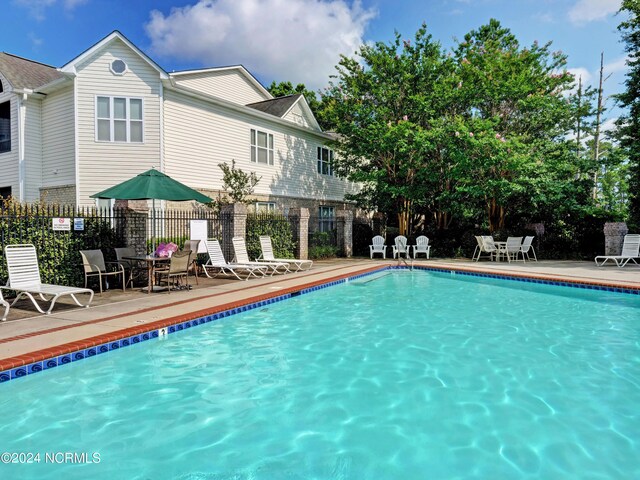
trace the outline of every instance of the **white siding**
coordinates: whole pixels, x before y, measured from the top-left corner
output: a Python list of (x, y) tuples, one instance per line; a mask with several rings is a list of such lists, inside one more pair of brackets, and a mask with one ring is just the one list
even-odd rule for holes
[(263, 101), (271, 98), (259, 90), (246, 76), (236, 69), (231, 69), (227, 70), (206, 72), (173, 76), (177, 84), (235, 103), (243, 105)]
[(41, 100), (29, 97), (25, 104), (25, 131), (24, 135), (25, 147), (24, 157), (25, 167), (25, 202), (31, 202), (39, 201), (40, 196), (40, 188), (42, 180), (42, 148), (41, 125)]
[(283, 119), (304, 127), (316, 129), (315, 125), (311, 121), (305, 109), (303, 109), (299, 101), (283, 118)]
[(18, 101), (16, 97), (7, 91), (7, 84), (5, 81), (5, 91), (0, 94), (0, 103), (7, 101), (11, 102), (11, 152), (0, 153), (0, 187), (5, 187), (10, 186), (12, 189), (12, 194), (15, 198), (19, 198), (18, 143), (18, 126), (17, 128), (18, 114), (17, 109)]
[[(159, 73), (121, 41), (116, 39), (97, 52), (78, 67), (77, 86), (77, 107), (79, 170), (78, 175), (80, 204), (94, 204), (90, 195), (121, 182), (153, 167), (160, 167), (161, 154), (160, 141), (160, 103), (161, 83)], [(95, 138), (95, 100), (97, 95), (134, 97), (143, 98), (144, 144), (131, 143), (97, 142)], [(128, 67), (127, 74), (120, 76), (112, 74), (109, 67), (115, 58), (124, 60)], [(189, 120), (184, 118), (185, 124)]]
[[(220, 189), (222, 184), (222, 173), (217, 164), (235, 160), (238, 167), (247, 172), (254, 171), (262, 177), (255, 190), (256, 194), (275, 195), (313, 199), (342, 201), (347, 190), (351, 191), (354, 187), (349, 183), (333, 177), (317, 174), (316, 147), (323, 143), (323, 139), (311, 132), (304, 132), (221, 107), (209, 104), (174, 91), (166, 90), (164, 116), (165, 122), (165, 165), (167, 174), (194, 188)], [(275, 166), (257, 164), (250, 161), (250, 128), (256, 128), (274, 134)]]
[(74, 118), (73, 87), (69, 87), (49, 95), (42, 102), (42, 153), (43, 157), (42, 170), (42, 183), (43, 187), (75, 184), (75, 145)]

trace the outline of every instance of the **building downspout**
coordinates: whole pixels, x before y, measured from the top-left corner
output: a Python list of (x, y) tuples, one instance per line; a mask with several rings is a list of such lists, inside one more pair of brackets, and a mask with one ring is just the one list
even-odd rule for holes
[(24, 204), (25, 200), (26, 175), (25, 152), (25, 137), (26, 115), (26, 107), (25, 103), (28, 97), (28, 93), (24, 92), (18, 97), (17, 121), (18, 137), (18, 172), (19, 194), (19, 202)]

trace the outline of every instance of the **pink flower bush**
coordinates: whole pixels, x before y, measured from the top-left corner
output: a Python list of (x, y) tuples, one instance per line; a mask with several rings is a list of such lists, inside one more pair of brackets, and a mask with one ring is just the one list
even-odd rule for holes
[(160, 243), (154, 252), (155, 256), (162, 257), (171, 257), (172, 253), (176, 252), (178, 250), (178, 246), (174, 243), (170, 242), (168, 243)]

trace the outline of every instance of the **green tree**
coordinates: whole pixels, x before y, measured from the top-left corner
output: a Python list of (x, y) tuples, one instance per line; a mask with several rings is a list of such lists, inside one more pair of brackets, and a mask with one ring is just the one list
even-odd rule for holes
[(433, 141), (443, 129), (431, 129), (427, 123), (442, 116), (438, 113), (445, 98), (436, 93), (448, 91), (443, 85), (450, 79), (447, 72), (451, 63), (444, 54), (439, 43), (433, 41), (424, 24), (416, 34), (413, 42), (406, 40), (402, 42), (399, 33), (393, 42), (360, 46), (357, 59), (342, 56), (337, 68), (338, 72), (323, 96), (324, 117), (334, 128), (338, 136), (334, 146), (338, 153), (333, 161), (336, 173), (364, 185), (359, 193), (349, 197), (363, 207), (396, 214), (400, 232), (407, 235), (411, 230), (415, 207), (426, 204), (430, 195), (427, 186), (435, 180), (429, 177), (430, 172), (425, 169), (425, 158), (432, 156), (438, 143)]
[(225, 196), (221, 196), (212, 203), (212, 208), (219, 208), (223, 205), (231, 203), (243, 203), (247, 204), (252, 203), (256, 200), (250, 198), (253, 194), (255, 186), (257, 185), (261, 178), (254, 172), (247, 173), (237, 167), (233, 158), (231, 165), (222, 162), (218, 165), (223, 173), (223, 182), (222, 187), (225, 192)]
[(466, 162), (458, 169), (458, 190), (464, 192), (469, 201), (483, 204), (490, 230), (504, 229), (507, 213), (520, 203), (527, 202), (533, 206), (545, 200), (549, 189), (556, 189), (559, 182), (572, 183), (567, 171), (574, 158), (565, 138), (571, 127), (572, 110), (567, 95), (575, 80), (566, 70), (566, 56), (559, 52), (551, 52), (549, 43), (542, 46), (536, 43), (523, 49), (513, 34), (493, 18), (489, 23), (467, 34), (454, 51), (459, 81), (458, 101), (461, 105), (469, 136), (473, 135), (473, 141), (466, 141), (464, 147), (467, 154), (460, 157)]
[(628, 16), (626, 20), (622, 21), (618, 28), (622, 35), (622, 39), (625, 44), (625, 50), (629, 53), (628, 61), (629, 69), (626, 75), (625, 86), (625, 91), (617, 96), (621, 106), (626, 107), (627, 112), (617, 120), (617, 136), (628, 157), (629, 185), (629, 222), (632, 228), (640, 228), (640, 0), (623, 0), (621, 6), (620, 13)]

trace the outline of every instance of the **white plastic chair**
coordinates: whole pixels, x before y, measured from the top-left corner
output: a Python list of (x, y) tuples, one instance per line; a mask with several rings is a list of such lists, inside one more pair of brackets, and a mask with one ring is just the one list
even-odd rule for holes
[(407, 245), (407, 237), (400, 235), (394, 238), (394, 243), (396, 243), (392, 246), (393, 256), (394, 260), (398, 256), (404, 254), (407, 259), (409, 256), (409, 249)]
[[(521, 237), (508, 237), (505, 245), (499, 249), (499, 255), (506, 255), (507, 259), (510, 263), (512, 259), (517, 260), (518, 256), (521, 252), (522, 240), (524, 239)], [(522, 258), (523, 262), (525, 261), (524, 256)]]
[(266, 267), (270, 271), (272, 275), (276, 273), (285, 273), (290, 272), (290, 263), (286, 262), (251, 261), (247, 252), (245, 240), (243, 237), (233, 237), (232, 241), (236, 262), (241, 264)]
[(373, 237), (371, 246), (369, 246), (370, 250), (370, 258), (373, 258), (374, 254), (378, 253), (382, 254), (384, 260), (386, 257), (386, 246), (383, 241), (385, 241), (383, 237), (378, 235), (378, 236)]
[(283, 259), (275, 258), (274, 255), (271, 240), (269, 236), (259, 236), (262, 251), (261, 260), (265, 262), (288, 263), (295, 266), (297, 271), (307, 270), (311, 268), (313, 264), (313, 260), (287, 259)]
[(429, 241), (428, 237), (424, 236), (418, 236), (416, 239), (416, 245), (413, 246), (413, 258), (415, 259), (418, 254), (424, 253), (427, 259), (431, 258), (430, 257), (430, 250), (431, 246), (429, 245)]
[(248, 280), (251, 277), (259, 278), (265, 276), (268, 270), (266, 267), (262, 266), (249, 265), (233, 263), (228, 263), (225, 258), (218, 240), (207, 240), (205, 243), (209, 257), (208, 261), (202, 266), (206, 276), (210, 278), (215, 278), (219, 274), (235, 276), (237, 279), (242, 280), (240, 273), (246, 274), (244, 280)]
[(495, 244), (492, 236), (475, 236), (477, 243), (473, 256), (472, 255), (472, 260), (479, 261), (483, 253), (486, 253), (490, 260), (494, 260), (498, 253), (498, 250)]
[[(8, 282), (6, 286), (0, 286), (1, 289), (14, 291), (18, 294), (10, 306), (12, 306), (23, 297), (29, 298), (40, 313), (50, 314), (58, 298), (68, 294), (78, 306), (88, 307), (95, 293), (91, 289), (49, 284), (43, 284), (41, 280), (36, 250), (33, 244), (19, 244), (17, 245), (6, 245), (5, 250), (8, 272)], [(75, 295), (81, 293), (91, 295), (85, 306), (78, 301)], [(43, 310), (32, 295), (38, 295), (40, 300), (50, 302), (48, 310)], [(51, 300), (45, 297), (52, 296)]]
[(4, 308), (4, 312), (2, 317), (1, 320), (4, 321), (6, 320), (10, 307), (9, 303), (4, 300), (4, 298), (2, 298), (2, 293), (0, 289), (0, 306), (3, 306)]
[(537, 258), (532, 242), (534, 238), (534, 236), (526, 236), (523, 241), (522, 245), (521, 246), (521, 253), (523, 256), (523, 261), (526, 254), (527, 260), (531, 260), (530, 257), (529, 252), (533, 253), (534, 259), (537, 263)]
[[(595, 259), (596, 266), (601, 266), (610, 260), (616, 263), (617, 267), (624, 267), (629, 261), (633, 261), (633, 263), (637, 264), (636, 259), (640, 259), (640, 234), (628, 234), (624, 236), (622, 251), (620, 255), (606, 256), (596, 256)], [(600, 258), (601, 263), (597, 263)]]

